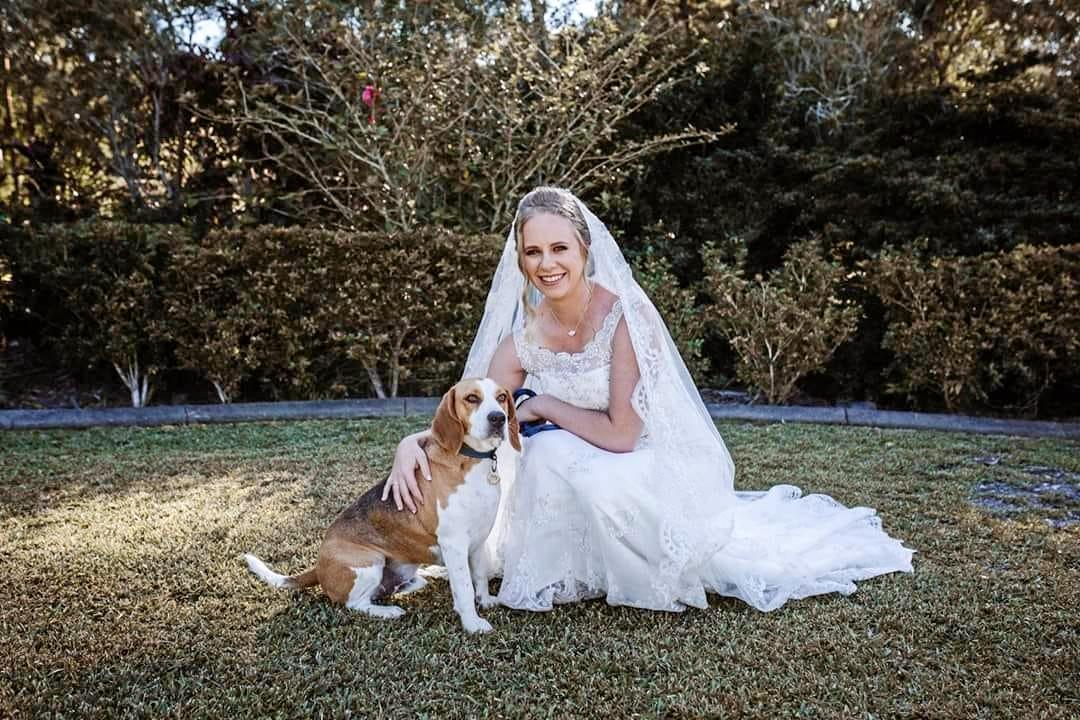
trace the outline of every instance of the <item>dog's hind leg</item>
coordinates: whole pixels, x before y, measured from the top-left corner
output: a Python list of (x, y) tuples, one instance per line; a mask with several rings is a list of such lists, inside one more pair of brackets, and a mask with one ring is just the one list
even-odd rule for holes
[(419, 590), (427, 585), (426, 579), (416, 574), (418, 565), (397, 562), (389, 559), (384, 567), (382, 580), (375, 597), (380, 598), (392, 595), (405, 595)]
[(390, 619), (401, 617), (405, 612), (402, 608), (390, 605), (378, 605), (373, 602), (382, 583), (384, 570), (384, 561), (380, 558), (379, 563), (370, 565), (351, 567), (355, 574), (354, 583), (344, 605), (350, 609), (362, 612), (377, 618)]
[(338, 542), (324, 545), (320, 553), (320, 578), (324, 589), (333, 601), (344, 604), (347, 608), (380, 618), (397, 618), (404, 614), (404, 610), (398, 607), (374, 604), (383, 579), (386, 557), (376, 549), (358, 544)]

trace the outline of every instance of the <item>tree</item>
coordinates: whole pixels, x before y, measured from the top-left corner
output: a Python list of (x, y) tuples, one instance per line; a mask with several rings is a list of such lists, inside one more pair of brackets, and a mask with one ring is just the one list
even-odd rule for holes
[(422, 19), (410, 8), (369, 13), (330, 0), (266, 12), (261, 45), (246, 43), (243, 54), (253, 57), (250, 68), (236, 74), (237, 121), (247, 135), (263, 137), (261, 165), (275, 175), (302, 179), (289, 195), (293, 219), (306, 218), (359, 229), (404, 230), (435, 222), (472, 230), (492, 231), (505, 224), (518, 197), (539, 181), (569, 185), (582, 194), (617, 182), (645, 159), (663, 151), (716, 138), (716, 130), (686, 129), (633, 140), (618, 137), (622, 123), (661, 91), (680, 82), (686, 55), (670, 53), (664, 27), (640, 24), (630, 32), (603, 18), (580, 29), (568, 26), (552, 34), (547, 53), (535, 40), (536, 29), (511, 12), (479, 22), (450, 3), (429, 3)]
[[(193, 185), (211, 198), (222, 189), (207, 187), (207, 175), (221, 177), (216, 168), (233, 160), (225, 140), (229, 134), (194, 112), (192, 106), (213, 107), (220, 90), (201, 51), (181, 37), (185, 17), (201, 8), (199, 2), (108, 0), (90, 6), (58, 0), (14, 0), (0, 15), (0, 61), (19, 72), (3, 74), (3, 144), (11, 153), (6, 157), (7, 182), (0, 192), (16, 210), (29, 201), (34, 219), (63, 219), (97, 210), (152, 220), (178, 220), (198, 198), (192, 198)], [(71, 213), (58, 212), (57, 207), (71, 208)]]
[(1033, 0), (1027, 3), (1008, 0), (898, 0), (908, 32), (913, 36), (912, 51), (906, 61), (909, 86), (950, 86), (966, 92), (1003, 84), (1020, 91), (1075, 95), (1078, 89), (1077, 64), (1080, 59), (1080, 7), (1066, 0)]

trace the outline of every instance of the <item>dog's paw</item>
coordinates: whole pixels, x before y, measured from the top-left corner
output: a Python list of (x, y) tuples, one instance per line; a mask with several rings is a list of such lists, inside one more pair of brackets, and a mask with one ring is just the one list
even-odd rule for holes
[(492, 624), (483, 619), (478, 617), (474, 619), (466, 620), (462, 621), (464, 629), (471, 634), (482, 634), (490, 632), (493, 630)]
[(427, 580), (423, 577), (416, 575), (411, 578), (396, 588), (395, 589), (392, 594), (401, 595), (409, 594), (420, 590), (428, 584)]
[(373, 604), (366, 607), (357, 609), (373, 617), (381, 619), (396, 619), (405, 615), (405, 611), (402, 607), (387, 605), (375, 605)]
[(495, 596), (488, 595), (486, 596), (477, 597), (477, 604), (480, 609), (489, 609), (500, 605), (500, 603)]

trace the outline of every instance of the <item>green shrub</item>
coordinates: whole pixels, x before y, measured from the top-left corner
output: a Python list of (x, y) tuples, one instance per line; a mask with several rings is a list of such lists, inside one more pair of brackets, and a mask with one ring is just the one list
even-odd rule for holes
[(407, 233), (334, 234), (331, 242), (320, 245), (314, 259), (321, 275), (315, 279), (321, 293), (313, 320), (333, 341), (334, 345), (363, 367), (377, 396), (398, 396), (402, 381), (416, 374), (436, 384), (439, 393), (453, 380), (464, 361), (481, 314), (491, 272), (497, 263), (502, 242), (494, 236), (461, 235), (431, 226)]
[(243, 291), (248, 277), (239, 251), (225, 246), (220, 237), (213, 235), (198, 243), (179, 249), (167, 282), (166, 316), (170, 335), (176, 341), (176, 360), (181, 367), (204, 372), (214, 387), (221, 402), (227, 403), (239, 396), (241, 382), (258, 367), (262, 359), (252, 348), (251, 342), (266, 323), (261, 320), (261, 308), (250, 304), (254, 294)]
[(164, 328), (164, 296), (161, 285), (174, 250), (190, 241), (185, 231), (178, 226), (137, 224), (95, 220), (69, 224), (44, 225), (5, 235), (5, 243), (12, 258), (12, 281), (23, 302), (44, 326), (42, 337), (63, 361), (74, 367), (112, 366), (130, 392), (133, 407), (145, 406), (154, 390), (150, 382), (155, 374), (170, 362), (170, 347)]
[(485, 236), (462, 236), (432, 227), (409, 233), (356, 233), (298, 228), (263, 228), (214, 232), (180, 256), (170, 283), (169, 321), (182, 366), (205, 371), (224, 402), (234, 397), (244, 379), (262, 379), (276, 397), (308, 397), (321, 394), (342, 395), (359, 389), (358, 372), (378, 397), (397, 396), (403, 380), (416, 373), (438, 388), (454, 379), (454, 370), (463, 362), (482, 307), (488, 274), (497, 262), (498, 242)]
[(854, 333), (861, 309), (852, 302), (840, 299), (837, 292), (845, 276), (845, 269), (824, 256), (816, 240), (806, 240), (793, 245), (785, 255), (784, 265), (764, 279), (760, 274), (747, 281), (737, 269), (745, 259), (744, 246), (737, 251), (734, 264), (725, 262), (725, 253), (711, 244), (704, 249), (705, 286), (715, 302), (707, 311), (711, 322), (727, 340), (737, 355), (736, 372), (740, 380), (765, 395), (770, 403), (782, 403), (791, 397), (800, 378), (824, 366), (838, 346)]
[(1005, 389), (1009, 406), (1034, 415), (1041, 397), (1054, 380), (1072, 365), (1080, 345), (1080, 281), (1080, 245), (1057, 247), (1020, 246), (1010, 252), (985, 254), (969, 257), (924, 259), (926, 242), (900, 250), (886, 249), (877, 261), (865, 263), (869, 283), (889, 310), (889, 325), (883, 343), (898, 356), (891, 370), (897, 378), (888, 389), (911, 396), (926, 389), (940, 397), (949, 410), (987, 407), (994, 393)]

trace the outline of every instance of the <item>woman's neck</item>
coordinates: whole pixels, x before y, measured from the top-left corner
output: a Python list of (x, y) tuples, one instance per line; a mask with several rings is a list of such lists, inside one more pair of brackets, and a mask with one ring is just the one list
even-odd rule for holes
[(587, 285), (587, 281), (583, 279), (575, 289), (562, 298), (556, 299), (545, 298), (543, 303), (557, 315), (558, 320), (569, 329), (582, 318), (583, 313), (587, 310), (590, 297), (590, 290)]

